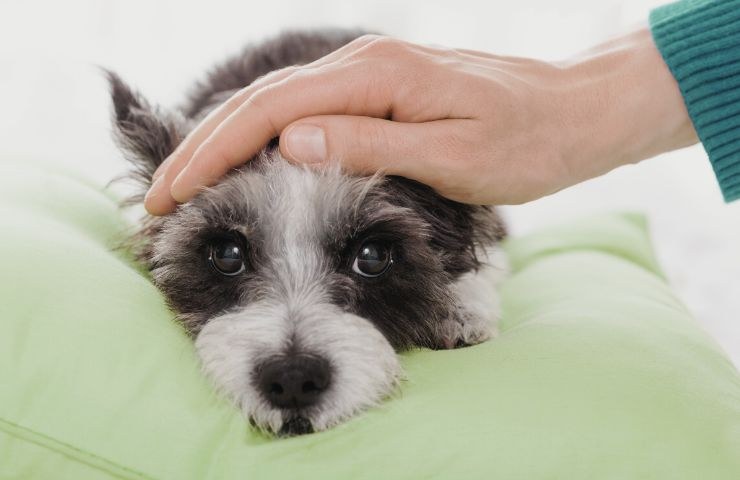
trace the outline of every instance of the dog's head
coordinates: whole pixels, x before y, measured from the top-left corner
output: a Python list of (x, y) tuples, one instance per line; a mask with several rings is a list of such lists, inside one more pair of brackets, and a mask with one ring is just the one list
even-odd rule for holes
[[(271, 148), (166, 217), (145, 219), (140, 254), (149, 267), (153, 279), (192, 336), (205, 371), (219, 387), (233, 399), (259, 428), (277, 433), (293, 434), (325, 429), (374, 404), (393, 391), (402, 373), (395, 352), (411, 347), (447, 348), (484, 341), (493, 333), (496, 296), (483, 274), (501, 266), (495, 246), (505, 233), (493, 209), (450, 202), (419, 183), (398, 177), (357, 177), (344, 174), (335, 166), (317, 170), (290, 165)], [(147, 188), (154, 170), (176, 146), (189, 127), (185, 120), (153, 108), (112, 75), (115, 135), (137, 169), (137, 176)]]

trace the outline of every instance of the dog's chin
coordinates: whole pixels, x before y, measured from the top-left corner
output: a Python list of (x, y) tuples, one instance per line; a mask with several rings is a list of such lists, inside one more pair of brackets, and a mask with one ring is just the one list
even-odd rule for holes
[(252, 427), (256, 429), (264, 432), (270, 435), (275, 435), (281, 437), (289, 437), (303, 435), (313, 433), (315, 432), (312, 422), (305, 416), (299, 413), (295, 413), (282, 423), (282, 425), (278, 431), (274, 431), (268, 426), (260, 426), (253, 416), (249, 416), (249, 422)]
[(280, 436), (295, 436), (313, 433), (313, 425), (308, 419), (302, 416), (294, 416), (284, 423), (279, 433)]
[[(342, 408), (337, 408), (331, 403), (339, 403), (330, 401), (323, 405), (315, 406), (304, 409), (275, 409), (262, 404), (243, 405), (243, 413), (247, 417), (252, 428), (266, 435), (281, 437), (289, 437), (321, 432), (332, 428), (351, 419), (362, 412), (379, 404), (389, 396), (393, 394), (394, 388), (389, 391), (381, 394), (373, 401), (366, 401), (353, 405), (347, 404)], [(399, 380), (394, 379), (396, 386)]]
[[(250, 426), (256, 430), (268, 436), (285, 437), (289, 437), (309, 434), (324, 430), (330, 427), (330, 425), (321, 425), (317, 415), (317, 408), (305, 409), (274, 409), (263, 404), (256, 408), (249, 408), (255, 405), (242, 405), (243, 414), (248, 418)], [(339, 422), (337, 418), (332, 425)]]

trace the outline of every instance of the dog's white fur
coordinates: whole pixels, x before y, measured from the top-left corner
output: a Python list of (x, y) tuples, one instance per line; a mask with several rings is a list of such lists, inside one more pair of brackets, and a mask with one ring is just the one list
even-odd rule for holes
[[(377, 403), (392, 393), (403, 375), (397, 355), (388, 341), (369, 320), (343, 311), (332, 303), (326, 290), (325, 278), (329, 271), (321, 251), (317, 227), (327, 220), (316, 216), (326, 212), (313, 206), (318, 196), (325, 195), (325, 187), (317, 175), (308, 170), (284, 165), (280, 170), (281, 189), (272, 191), (271, 209), (282, 221), (270, 223), (272, 271), (276, 278), (264, 287), (271, 289), (266, 300), (236, 308), (207, 322), (196, 338), (196, 347), (206, 373), (261, 429), (277, 432), (286, 420), (285, 413), (269, 404), (257, 390), (252, 380), (255, 367), (264, 359), (281, 354), (292, 342), (330, 361), (334, 368), (331, 385), (317, 405), (303, 413), (310, 416), (314, 430), (325, 430)], [(452, 287), (463, 314), (444, 323), (441, 327), (453, 348), (455, 340), (475, 345), (495, 335), (499, 309), (496, 287), (507, 270), (504, 256), (500, 248), (495, 247), (480, 253), (485, 264), (477, 271), (463, 274)], [(331, 175), (338, 208), (341, 208), (341, 191), (357, 190), (356, 179), (341, 175), (338, 170)]]

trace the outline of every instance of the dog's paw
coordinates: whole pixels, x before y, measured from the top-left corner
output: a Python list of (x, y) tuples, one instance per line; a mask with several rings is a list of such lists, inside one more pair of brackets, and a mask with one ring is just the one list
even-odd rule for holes
[(461, 348), (482, 343), (496, 336), (498, 332), (495, 326), (486, 318), (463, 315), (456, 318), (451, 318), (444, 323), (442, 331), (440, 332), (438, 349), (450, 349)]
[(500, 302), (498, 290), (498, 286), (508, 270), (506, 259), (498, 248), (485, 254), (489, 262), (477, 271), (468, 273), (459, 278), (452, 289), (457, 298), (457, 304), (450, 313), (448, 318), (441, 324), (438, 338), (438, 349), (447, 349), (458, 348), (478, 344), (495, 337), (498, 333), (497, 325), (500, 314)]

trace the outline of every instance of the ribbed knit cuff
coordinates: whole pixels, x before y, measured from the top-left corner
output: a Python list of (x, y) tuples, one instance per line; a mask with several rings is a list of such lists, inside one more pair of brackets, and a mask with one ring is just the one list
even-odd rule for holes
[(740, 0), (685, 0), (657, 8), (650, 13), (650, 24), (653, 38), (664, 59), (678, 83), (695, 129), (709, 157), (726, 201), (740, 199)]

